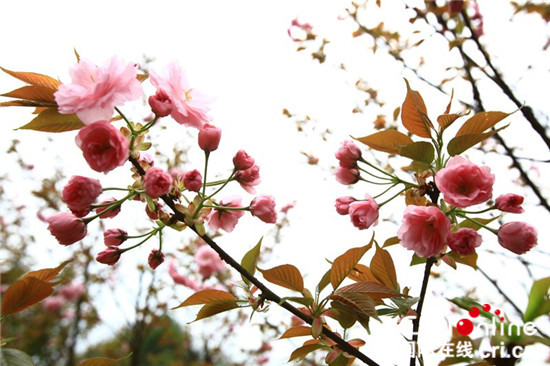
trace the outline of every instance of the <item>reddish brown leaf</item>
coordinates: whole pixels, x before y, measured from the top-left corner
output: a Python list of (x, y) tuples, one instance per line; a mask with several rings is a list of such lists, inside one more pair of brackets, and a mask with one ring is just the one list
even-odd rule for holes
[(32, 85), (44, 87), (52, 90), (56, 91), (58, 87), (62, 83), (57, 80), (48, 76), (36, 73), (28, 72), (17, 72), (13, 71), (0, 67), (0, 69), (12, 76), (20, 80)]
[(213, 302), (206, 304), (200, 309), (198, 314), (193, 322), (215, 315), (226, 311), (234, 309), (239, 307), (236, 301), (232, 301), (228, 300), (228, 301)]
[(401, 148), (409, 144), (414, 143), (412, 139), (406, 135), (396, 130), (392, 129), (388, 129), (373, 134), (355, 139), (359, 141), (373, 149), (380, 151), (386, 152), (392, 154), (399, 154)]
[(463, 116), (468, 113), (456, 113), (452, 114), (445, 114), (438, 116), (437, 120), (442, 130), (448, 127), (455, 121), (459, 118)]
[(56, 105), (50, 102), (31, 101), (27, 100), (12, 100), (10, 101), (2, 102), (0, 103), (0, 107), (16, 106), (21, 107), (56, 107)]
[(235, 296), (228, 292), (219, 290), (211, 289), (206, 290), (198, 291), (186, 299), (186, 300), (176, 307), (171, 309), (176, 309), (182, 307), (195, 305), (206, 304), (215, 302), (228, 301), (234, 301), (238, 299)]
[(316, 350), (325, 347), (321, 344), (317, 343), (313, 344), (310, 344), (302, 346), (294, 350), (291, 355), (288, 362), (298, 359), (302, 359), (304, 358), (310, 353)]
[(478, 113), (468, 119), (458, 131), (456, 137), (465, 135), (480, 134), (492, 127), (505, 118), (511, 114), (495, 111), (490, 112), (486, 112)]
[(365, 246), (350, 249), (343, 254), (336, 258), (333, 263), (330, 274), (330, 282), (334, 289), (338, 288), (342, 281), (350, 274), (363, 256), (372, 246), (374, 238), (374, 235), (369, 244)]
[(64, 132), (79, 129), (85, 125), (73, 114), (59, 114), (55, 108), (48, 108), (41, 112), (32, 120), (24, 126), (19, 127), (19, 129), (26, 129), (44, 132)]
[(45, 87), (32, 85), (30, 86), (25, 86), (7, 93), (1, 95), (7, 97), (20, 99), (27, 100), (44, 102), (56, 104), (54, 96), (54, 90)]
[(357, 282), (341, 288), (335, 292), (338, 294), (345, 292), (352, 292), (359, 293), (367, 295), (372, 298), (377, 299), (392, 297), (397, 296), (402, 296), (398, 292), (378, 282), (368, 281), (364, 282)]
[(399, 285), (397, 281), (396, 273), (393, 261), (390, 254), (385, 250), (377, 246), (376, 251), (372, 259), (370, 267), (373, 275), (384, 285), (397, 291), (399, 290)]
[(411, 89), (408, 80), (404, 78), (407, 88), (407, 93), (404, 101), (402, 107), (401, 117), (403, 124), (408, 131), (418, 136), (426, 138), (431, 138), (430, 130), (433, 126), (427, 115), (427, 109), (420, 93)]
[(302, 293), (304, 290), (303, 278), (299, 270), (294, 266), (289, 264), (285, 264), (269, 269), (263, 270), (258, 268), (266, 280), (277, 285)]
[(310, 326), (293, 326), (285, 331), (279, 338), (279, 339), (296, 337), (305, 336), (311, 336), (312, 332), (312, 331)]
[(348, 277), (353, 280), (357, 282), (368, 281), (379, 281), (373, 276), (371, 271), (370, 268), (362, 264), (356, 264), (351, 272)]
[(476, 133), (457, 136), (450, 140), (448, 144), (447, 149), (448, 153), (452, 156), (458, 155), (480, 142), (493, 135), (500, 131), (508, 126), (507, 125), (498, 129), (483, 133)]
[(2, 316), (7, 316), (21, 311), (41, 301), (53, 293), (53, 286), (52, 284), (34, 277), (24, 277), (14, 282), (5, 292), (2, 299), (2, 306), (1, 310)]
[(67, 264), (68, 264), (73, 260), (67, 260), (62, 263), (58, 266), (54, 268), (50, 268), (42, 269), (36, 271), (32, 271), (24, 275), (22, 278), (29, 277), (34, 277), (46, 282), (49, 282), (53, 280)]
[(330, 299), (340, 302), (352, 308), (357, 312), (368, 316), (373, 318), (378, 319), (378, 315), (375, 308), (375, 304), (372, 298), (362, 293), (350, 292), (339, 292), (330, 296)]

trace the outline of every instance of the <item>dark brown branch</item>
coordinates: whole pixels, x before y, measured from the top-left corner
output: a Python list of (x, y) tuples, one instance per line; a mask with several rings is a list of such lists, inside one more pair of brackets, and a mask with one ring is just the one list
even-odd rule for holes
[[(292, 305), (285, 301), (266, 286), (253, 275), (245, 269), (233, 258), (227, 253), (211, 238), (207, 235), (200, 235), (194, 226), (188, 227), (193, 231), (209, 245), (220, 257), (223, 260), (258, 288), (261, 292), (261, 296), (266, 300), (272, 301), (301, 319), (312, 326), (313, 320), (309, 315), (302, 312)], [(335, 333), (324, 327), (323, 328), (323, 334), (328, 338), (335, 342), (341, 350), (355, 357), (370, 366), (379, 366), (376, 362), (348, 343)], [(172, 210), (174, 214), (174, 218), (181, 222), (185, 222), (185, 215), (178, 211), (172, 198), (167, 195), (160, 197)], [(145, 175), (145, 171), (136, 159), (130, 157), (129, 159), (140, 175)]]

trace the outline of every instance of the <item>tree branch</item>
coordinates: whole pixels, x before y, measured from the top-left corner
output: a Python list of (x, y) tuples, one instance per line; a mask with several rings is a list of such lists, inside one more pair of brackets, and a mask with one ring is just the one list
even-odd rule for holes
[[(420, 296), (416, 311), (417, 315), (413, 322), (412, 345), (416, 348), (418, 341), (419, 336), (420, 322), (422, 311), (424, 301), (430, 276), (431, 268), (435, 262), (435, 258), (429, 257), (425, 265), (424, 275), (422, 284)], [(417, 357), (416, 351), (411, 354), (410, 362), (410, 366), (415, 366)]]

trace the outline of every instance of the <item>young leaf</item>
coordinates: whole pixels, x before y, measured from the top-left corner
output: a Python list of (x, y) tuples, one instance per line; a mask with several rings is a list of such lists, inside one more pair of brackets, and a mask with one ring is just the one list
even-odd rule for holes
[(373, 300), (368, 296), (362, 293), (350, 292), (340, 292), (334, 294), (330, 296), (330, 299), (336, 301), (340, 302), (352, 308), (357, 312), (368, 316), (373, 318), (378, 319), (378, 315), (375, 308), (375, 304)]
[(360, 293), (368, 296), (374, 299), (379, 299), (398, 296), (401, 296), (401, 294), (386, 286), (377, 282), (368, 281), (366, 282), (359, 282), (348, 285), (341, 288), (334, 293), (339, 294), (345, 292), (349, 292)]
[(396, 236), (392, 237), (391, 237), (386, 240), (383, 245), (384, 248), (390, 246), (395, 245), (400, 243), (400, 239)]
[(431, 143), (423, 141), (414, 142), (400, 148), (398, 154), (405, 157), (409, 158), (413, 160), (423, 162), (430, 165), (433, 161), (435, 156), (435, 151), (433, 146)]
[(67, 260), (62, 263), (58, 266), (54, 268), (48, 268), (35, 271), (32, 271), (24, 275), (22, 278), (29, 277), (34, 277), (44, 281), (48, 282), (54, 279), (64, 267), (72, 261), (73, 260)]
[(305, 336), (311, 336), (311, 327), (309, 326), (293, 326), (285, 331), (279, 338), (279, 339), (296, 337)]
[(527, 308), (522, 319), (526, 322), (531, 321), (542, 315), (548, 314), (550, 311), (550, 301), (549, 297), (550, 281), (550, 277), (545, 277), (547, 278), (540, 279), (534, 282), (530, 292), (529, 297)]
[(331, 308), (328, 316), (338, 321), (341, 327), (345, 329), (349, 329), (357, 322), (358, 318), (357, 313), (354, 308), (347, 305), (342, 302), (336, 301), (331, 302)]
[(378, 282), (378, 280), (374, 276), (371, 271), (370, 268), (364, 265), (360, 264), (356, 264), (353, 269), (348, 276), (351, 279), (357, 282), (368, 281)]
[(319, 343), (311, 343), (313, 344), (308, 344), (300, 347), (296, 349), (292, 352), (288, 362), (298, 359), (300, 359), (300, 360), (304, 358), (310, 353), (318, 349), (326, 347)]
[(350, 249), (343, 254), (336, 258), (333, 263), (330, 273), (330, 281), (333, 289), (339, 288), (338, 287), (341, 283), (352, 271), (356, 265), (365, 253), (372, 247), (374, 236), (373, 236), (370, 243), (366, 246), (354, 248)]
[(448, 144), (447, 149), (448, 153), (452, 156), (458, 155), (480, 142), (493, 135), (497, 133), (508, 126), (508, 124), (498, 129), (483, 133), (476, 133), (457, 136), (450, 140)]
[(399, 285), (397, 281), (396, 273), (394, 264), (390, 254), (385, 250), (377, 246), (376, 251), (372, 259), (370, 266), (371, 271), (374, 276), (382, 283), (388, 287), (393, 289), (399, 292)]
[(3, 296), (1, 310), (2, 316), (7, 316), (21, 311), (41, 301), (53, 293), (53, 284), (34, 277), (24, 277), (14, 282), (6, 291)]
[(421, 137), (430, 138), (430, 129), (433, 125), (427, 115), (427, 110), (422, 97), (419, 92), (412, 90), (407, 79), (404, 79), (406, 83), (407, 93), (404, 101), (402, 107), (401, 117), (403, 124), (408, 131)]
[(7, 93), (1, 95), (1, 96), (20, 99), (26, 100), (37, 101), (48, 103), (53, 103), (51, 104), (56, 105), (56, 101), (53, 94), (56, 91), (45, 87), (32, 85), (30, 86), (25, 86)]
[(19, 72), (11, 71), (7, 69), (0, 67), (0, 69), (12, 76), (20, 80), (32, 85), (44, 87), (52, 90), (56, 91), (59, 86), (61, 82), (48, 76), (36, 73), (26, 72)]
[(295, 266), (288, 264), (282, 265), (266, 270), (258, 269), (262, 274), (266, 280), (277, 285), (302, 293), (304, 290), (303, 278), (299, 270)]
[(413, 143), (412, 139), (406, 135), (396, 130), (392, 129), (387, 129), (382, 131), (366, 136), (354, 139), (366, 145), (375, 150), (376, 150), (392, 154), (399, 154), (400, 149), (404, 146)]
[(448, 127), (459, 118), (470, 112), (466, 112), (464, 113), (445, 114), (438, 116), (437, 121), (441, 128), (443, 130)]
[[(255, 246), (244, 255), (241, 261), (241, 266), (248, 271), (252, 276), (256, 270), (256, 266), (259, 259), (262, 240), (262, 238)], [(250, 286), (249, 280), (242, 276), (243, 281), (249, 286)]]
[(328, 270), (323, 276), (317, 286), (316, 290), (318, 294), (330, 283), (330, 276), (331, 270)]
[(203, 306), (199, 311), (196, 317), (193, 322), (230, 310), (234, 309), (239, 307), (236, 301), (226, 300), (228, 301), (221, 301), (208, 303)]
[(59, 114), (55, 108), (48, 108), (37, 114), (39, 115), (25, 125), (18, 128), (19, 129), (25, 129), (46, 132), (64, 132), (79, 129), (85, 125), (73, 114)]
[(457, 132), (456, 137), (461, 136), (474, 134), (478, 134), (482, 133), (492, 127), (505, 118), (511, 114), (507, 113), (494, 111), (492, 112), (486, 112), (478, 113), (473, 116), (467, 120)]
[(230, 293), (224, 291), (212, 289), (208, 289), (206, 290), (198, 291), (186, 299), (186, 300), (176, 307), (172, 308), (172, 310), (182, 307), (194, 305), (205, 304), (217, 302), (230, 301), (234, 301), (238, 299)]
[[(478, 225), (469, 220), (466, 220), (466, 219), (459, 223), (459, 227), (462, 228), (471, 228), (477, 231), (478, 230), (482, 227)], [(492, 222), (498, 218), (500, 217), (498, 216), (494, 216), (496, 217), (488, 218), (471, 218), (474, 220), (484, 225), (486, 225)]]
[(460, 255), (456, 253), (452, 252), (449, 253), (445, 256), (451, 258), (454, 262), (463, 264), (472, 267), (473, 269), (477, 269), (477, 260), (478, 256), (477, 253), (475, 253), (468, 255)]
[(19, 350), (15, 349), (0, 347), (0, 366), (34, 366), (32, 359), (29, 355)]

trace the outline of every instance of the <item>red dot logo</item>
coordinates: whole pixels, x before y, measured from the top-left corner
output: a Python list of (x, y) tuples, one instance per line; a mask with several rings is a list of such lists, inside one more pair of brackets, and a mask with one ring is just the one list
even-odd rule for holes
[(464, 336), (471, 334), (474, 328), (473, 322), (468, 319), (462, 319), (457, 322), (456, 328), (458, 333)]

